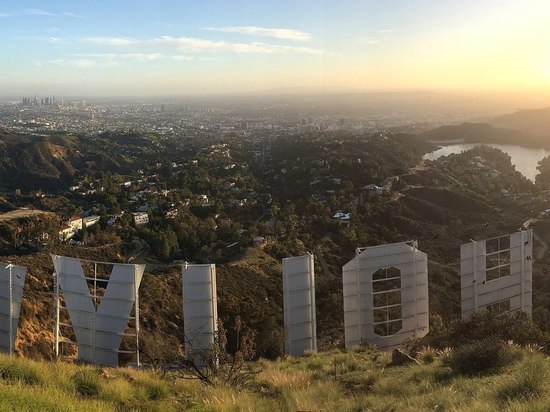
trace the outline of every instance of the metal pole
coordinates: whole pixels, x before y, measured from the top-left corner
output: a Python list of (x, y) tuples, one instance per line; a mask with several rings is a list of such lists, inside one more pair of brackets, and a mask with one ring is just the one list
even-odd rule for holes
[(317, 334), (316, 327), (316, 316), (315, 293), (315, 281), (314, 262), (314, 258), (313, 254), (309, 253), (310, 271), (309, 270), (310, 278), (310, 291), (311, 297), (310, 302), (311, 318), (312, 346), (312, 350), (317, 351), (316, 334)]
[(188, 263), (187, 261), (182, 264), (182, 272), (181, 270), (182, 276), (182, 308), (184, 323), (184, 342), (185, 358), (190, 360), (189, 353), (190, 349), (190, 345), (189, 338), (186, 336), (187, 332), (186, 328), (188, 324), (186, 317), (186, 309), (185, 311), (186, 299), (185, 276), (184, 272), (188, 267)]
[(54, 343), (55, 357), (58, 358), (59, 356), (59, 334), (60, 312), (60, 295), (59, 274), (54, 271), (55, 283), (55, 297), (56, 305), (55, 320)]
[(478, 293), (477, 288), (478, 290), (477, 283), (477, 258), (476, 260), (477, 254), (477, 242), (472, 240), (472, 244), (473, 244), (472, 248), (473, 260), (473, 275), (474, 281), (473, 279), (474, 297), (474, 313), (478, 311)]
[(9, 277), (9, 355), (13, 355), (13, 282), (12, 265), (8, 263)]
[[(356, 259), (355, 265), (356, 287), (357, 299), (356, 297), (357, 307), (357, 313), (359, 337), (359, 344), (363, 344), (362, 325), (362, 317), (361, 308), (360, 291), (359, 268), (359, 251), (360, 250), (356, 249), (356, 255), (355, 259)], [(372, 290), (372, 275), (371, 278), (371, 300), (373, 299)]]
[(97, 262), (94, 262), (94, 284), (93, 295), (94, 307), (93, 322), (93, 326), (92, 347), (93, 353), (92, 360), (93, 358), (93, 363), (96, 364), (96, 325), (97, 303)]
[(217, 314), (217, 302), (214, 298), (216, 295), (216, 284), (214, 278), (215, 269), (215, 265), (210, 265), (210, 276), (211, 300), (210, 298), (211, 306), (213, 332), (211, 344), (211, 350), (213, 347), (217, 336), (217, 317), (214, 315)]
[(520, 296), (521, 308), (522, 312), (525, 312), (525, 240), (524, 231), (521, 231), (521, 246), (520, 244), (521, 252), (521, 298)]
[(139, 324), (139, 299), (137, 283), (137, 277), (136, 268), (134, 265), (134, 285), (135, 307), (135, 322), (136, 344), (136, 363), (138, 369), (140, 366), (140, 360), (139, 331), (140, 331)]
[[(417, 297), (418, 299), (417, 292), (417, 269), (416, 262), (417, 244), (417, 240), (413, 241), (413, 272), (414, 270), (413, 277), (414, 287), (415, 319), (415, 323), (414, 336), (416, 339), (417, 335), (417, 332), (419, 327), (418, 324), (418, 312)], [(403, 303), (402, 301), (401, 310), (403, 310)], [(403, 316), (403, 313), (400, 315)]]
[(283, 262), (283, 296), (284, 300), (288, 300), (283, 304), (284, 318), (285, 344), (285, 353), (290, 354), (292, 338), (291, 333), (292, 329), (292, 325), (290, 325), (289, 305), (288, 286), (289, 288), (288, 281), (288, 276), (285, 270), (285, 266)]

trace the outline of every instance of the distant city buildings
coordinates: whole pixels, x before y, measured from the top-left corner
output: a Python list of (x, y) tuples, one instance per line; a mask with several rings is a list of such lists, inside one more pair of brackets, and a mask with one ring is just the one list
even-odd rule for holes
[(34, 95), (34, 98), (24, 97), (22, 99), (22, 105), (25, 106), (47, 106), (45, 107), (64, 106), (64, 102), (62, 98), (60, 101), (56, 101), (56, 97), (46, 97), (38, 99), (36, 95)]
[[(13, 128), (17, 133), (38, 134), (54, 131), (58, 132), (98, 134), (111, 130), (153, 133), (157, 135), (199, 137), (247, 136), (287, 133), (305, 133), (319, 131), (329, 131), (350, 130), (362, 132), (378, 132), (399, 131), (405, 128), (421, 131), (449, 122), (449, 116), (444, 113), (437, 115), (430, 113), (430, 118), (416, 113), (387, 112), (361, 114), (353, 111), (347, 114), (329, 115), (322, 110), (317, 113), (306, 113), (298, 106), (282, 116), (278, 104), (259, 101), (236, 112), (225, 105), (212, 101), (208, 107), (202, 102), (195, 105), (180, 103), (153, 103), (135, 102), (111, 104), (107, 103), (93, 103), (83, 100), (68, 101), (54, 96), (35, 96), (23, 96), (21, 100), (0, 105), (0, 126)], [(264, 158), (263, 152), (259, 149), (258, 156)]]

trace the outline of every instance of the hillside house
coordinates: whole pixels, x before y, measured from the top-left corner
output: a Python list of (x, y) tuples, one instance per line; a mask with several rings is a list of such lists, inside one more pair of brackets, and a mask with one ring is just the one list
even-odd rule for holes
[(68, 240), (74, 236), (75, 232), (71, 226), (67, 224), (63, 224), (60, 226), (59, 235), (59, 239), (62, 241)]
[(100, 216), (96, 215), (92, 215), (90, 216), (84, 217), (82, 220), (83, 223), (83, 227), (87, 227), (86, 228), (98, 223), (100, 219)]
[(145, 224), (149, 223), (149, 217), (147, 213), (145, 212), (135, 212), (131, 215), (133, 215), (133, 219), (135, 224), (138, 225)]
[(77, 216), (72, 216), (67, 223), (72, 229), (74, 233), (75, 232), (82, 229), (83, 225), (82, 218), (81, 218)]
[(178, 213), (178, 209), (172, 209), (165, 212), (165, 217), (169, 219), (173, 219), (177, 217)]
[(349, 224), (350, 222), (351, 217), (351, 213), (346, 213), (338, 211), (334, 214), (333, 218), (339, 220), (341, 224), (342, 223), (345, 224)]

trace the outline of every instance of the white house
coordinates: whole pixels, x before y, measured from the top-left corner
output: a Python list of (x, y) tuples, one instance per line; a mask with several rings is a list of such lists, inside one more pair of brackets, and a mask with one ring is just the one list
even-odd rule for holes
[(345, 213), (338, 211), (338, 213), (337, 211), (333, 217), (333, 218), (338, 219), (342, 221), (350, 220), (351, 216), (351, 213)]
[(363, 189), (370, 190), (377, 190), (381, 188), (375, 184), (368, 184), (364, 186), (363, 185)]
[(82, 229), (83, 225), (83, 223), (82, 218), (78, 217), (79, 216), (74, 216), (69, 219), (68, 224), (72, 229), (75, 232)]
[(60, 227), (59, 235), (59, 239), (63, 241), (69, 239), (73, 237), (75, 233), (73, 229), (70, 225), (64, 224)]
[(100, 216), (96, 215), (93, 215), (85, 217), (82, 219), (83, 225), (84, 227), (88, 227), (98, 223), (100, 219)]
[(134, 222), (136, 225), (147, 224), (149, 221), (149, 217), (147, 213), (145, 212), (134, 212), (133, 215)]

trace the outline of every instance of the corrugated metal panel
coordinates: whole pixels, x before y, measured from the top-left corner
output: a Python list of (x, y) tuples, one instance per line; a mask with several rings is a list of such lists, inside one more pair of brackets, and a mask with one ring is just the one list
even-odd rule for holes
[[(461, 296), (462, 300), (461, 311), (462, 319), (466, 320), (474, 313), (484, 309), (489, 306), (505, 302), (509, 304), (509, 311), (512, 312), (520, 310), (530, 314), (532, 310), (532, 271), (533, 231), (531, 230), (521, 231), (509, 235), (505, 235), (495, 239), (502, 239), (506, 246), (496, 251), (487, 252), (487, 243), (494, 239), (475, 241), (461, 245)], [(501, 253), (506, 256), (506, 262), (502, 265), (506, 270), (506, 275), (495, 279), (488, 279), (487, 258)]]
[(0, 263), (0, 350), (5, 353), (11, 354), (14, 352), (16, 335), (17, 332), (24, 284), (27, 270), (27, 268), (5, 263)]
[[(344, 317), (345, 327), (345, 342), (346, 348), (362, 344), (370, 344), (385, 349), (390, 349), (400, 346), (407, 339), (423, 337), (429, 332), (427, 255), (417, 249), (416, 241), (412, 241), (358, 249), (355, 257), (343, 266)], [(400, 292), (400, 302), (396, 307), (399, 311), (401, 317), (380, 322), (375, 320), (375, 310), (374, 297), (377, 293), (373, 289), (373, 276), (377, 271), (393, 268), (399, 271), (400, 286), (394, 289)], [(383, 324), (390, 324), (394, 321), (400, 325), (400, 329), (382, 336), (375, 332), (376, 325)]]
[(96, 311), (92, 297), (79, 259), (51, 255), (59, 283), (60, 290), (63, 294), (78, 348), (78, 359), (84, 361), (107, 366), (118, 366), (118, 359), (119, 349), (133, 308), (136, 302), (138, 289), (145, 269), (145, 265), (137, 265), (110, 263), (112, 269), (109, 279), (98, 279), (107, 284), (104, 295), (100, 298), (100, 303)]
[(197, 363), (201, 364), (200, 355), (201, 352), (211, 349), (215, 341), (218, 328), (217, 323), (218, 317), (217, 312), (216, 269), (214, 264), (185, 264), (182, 269), (183, 299), (184, 315), (185, 350), (187, 355), (193, 354), (196, 358)]
[(306, 350), (317, 350), (316, 338), (315, 292), (314, 265), (313, 255), (309, 254), (303, 256), (283, 259), (283, 277), (284, 319), (286, 338), (286, 350), (288, 354), (295, 356), (302, 356)]

